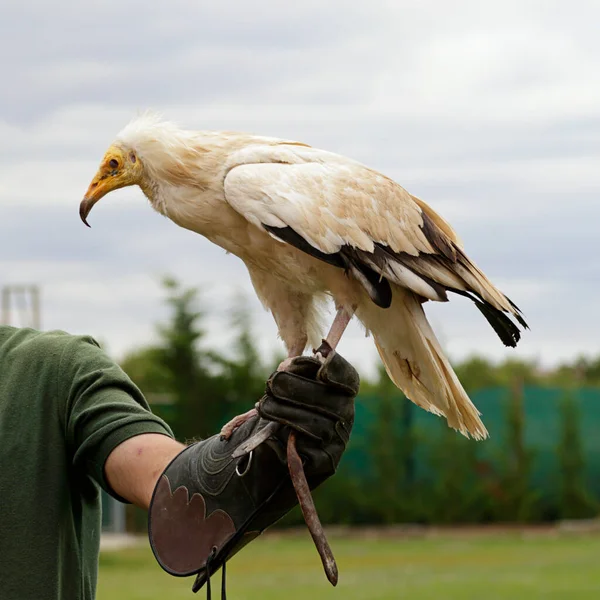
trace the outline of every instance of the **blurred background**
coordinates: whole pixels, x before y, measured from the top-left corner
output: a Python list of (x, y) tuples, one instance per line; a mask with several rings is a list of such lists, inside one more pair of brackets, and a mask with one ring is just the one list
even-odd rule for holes
[[(488, 442), (469, 442), (401, 397), (381, 372), (372, 341), (355, 325), (342, 340), (339, 351), (356, 365), (363, 377), (355, 431), (338, 475), (317, 493), (318, 510), (330, 533), (341, 571), (340, 590), (329, 589), (298, 513), (291, 514), (276, 531), (233, 560), (230, 575), (233, 598), (258, 598), (364, 598), (598, 598), (600, 590), (595, 563), (600, 547), (596, 517), (600, 500), (600, 346), (596, 304), (600, 268), (596, 257), (600, 180), (600, 5), (593, 0), (476, 2), (378, 0), (280, 3), (269, 0), (140, 2), (4, 1), (0, 29), (2, 92), (0, 96), (0, 317), (3, 323), (91, 334), (119, 361), (182, 440), (213, 434), (226, 419), (253, 404), (283, 352), (272, 319), (257, 302), (242, 262), (152, 212), (139, 190), (130, 188), (111, 194), (93, 214), (89, 230), (79, 220), (78, 205), (103, 153), (118, 131), (139, 111), (150, 107), (188, 128), (240, 130), (297, 140), (360, 160), (390, 176), (452, 222), (472, 259), (522, 308), (531, 327), (516, 350), (507, 351), (468, 301), (426, 306), (428, 316), (492, 435)], [(99, 598), (189, 597), (189, 582), (168, 577), (154, 563), (143, 537), (146, 515), (106, 500)]]

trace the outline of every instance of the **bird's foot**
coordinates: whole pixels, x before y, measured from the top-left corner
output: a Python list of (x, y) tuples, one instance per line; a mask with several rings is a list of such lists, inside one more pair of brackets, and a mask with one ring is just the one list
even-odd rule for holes
[(239, 427), (248, 421), (258, 415), (257, 409), (254, 408), (244, 413), (237, 416), (232, 419), (222, 427), (220, 434), (222, 440), (228, 440), (233, 433), (235, 429)]
[(321, 345), (317, 349), (313, 350), (313, 353), (318, 360), (325, 363), (325, 360), (334, 349), (332, 347), (326, 339), (323, 339)]

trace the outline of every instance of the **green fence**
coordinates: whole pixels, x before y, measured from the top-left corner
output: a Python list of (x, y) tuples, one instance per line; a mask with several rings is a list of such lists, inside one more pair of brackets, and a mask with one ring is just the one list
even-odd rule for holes
[[(561, 419), (560, 404), (568, 393), (560, 389), (525, 386), (522, 390), (522, 405), (525, 425), (524, 434), (526, 447), (533, 452), (532, 484), (549, 496), (556, 493), (559, 470), (557, 451), (561, 430)], [(490, 434), (489, 440), (471, 443), (477, 444), (477, 454), (480, 460), (493, 466), (499, 464), (502, 454), (506, 451), (508, 414), (511, 391), (505, 388), (491, 388), (474, 393), (469, 396), (482, 414), (482, 419)], [(600, 389), (582, 388), (568, 392), (577, 409), (585, 460), (588, 487), (596, 496), (600, 498)], [(366, 441), (371, 439), (371, 431), (376, 425), (381, 401), (379, 397), (362, 395), (356, 401), (356, 420), (350, 445), (342, 463), (343, 468), (353, 472), (362, 477), (372, 471), (374, 457)], [(447, 427), (445, 420), (426, 412), (399, 395), (395, 400), (399, 403), (405, 403), (405, 417), (395, 423), (399, 435), (409, 427), (416, 439), (416, 447), (411, 468), (415, 478), (431, 476), (426, 459), (420, 449), (441, 436)]]

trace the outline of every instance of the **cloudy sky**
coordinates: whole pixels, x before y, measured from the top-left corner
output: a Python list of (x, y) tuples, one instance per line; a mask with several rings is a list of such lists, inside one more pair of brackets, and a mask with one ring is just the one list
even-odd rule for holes
[[(532, 328), (512, 356), (533, 357), (549, 365), (578, 354), (600, 352), (598, 235), (600, 231), (600, 5), (595, 0), (545, 1), (345, 0), (291, 2), (176, 0), (160, 3), (106, 0), (52, 2), (7, 0), (0, 23), (1, 88), (0, 103), (0, 285), (34, 283), (42, 286), (43, 328), (91, 333), (103, 341), (116, 357), (155, 338), (155, 324), (166, 317), (159, 277), (167, 272), (200, 289), (210, 317), (208, 342), (223, 348), (229, 340), (226, 313), (238, 293), (247, 293), (260, 346), (267, 353), (279, 347), (272, 321), (254, 298), (243, 264), (198, 236), (185, 231), (154, 213), (138, 190), (121, 190), (104, 199), (91, 216), (92, 230), (79, 222), (78, 205), (102, 155), (116, 133), (139, 109), (154, 108), (188, 128), (235, 129), (299, 140), (358, 159), (392, 177), (444, 215), (460, 234), (470, 255), (524, 311)], [(478, 352), (498, 360), (508, 354), (473, 306), (459, 300), (427, 308), (434, 327), (453, 359)], [(376, 354), (355, 326), (340, 347), (366, 374), (372, 372)]]

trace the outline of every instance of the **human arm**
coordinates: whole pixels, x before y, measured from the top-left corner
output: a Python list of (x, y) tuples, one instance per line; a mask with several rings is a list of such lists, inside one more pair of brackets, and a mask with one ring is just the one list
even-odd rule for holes
[(106, 461), (104, 469), (107, 482), (117, 495), (145, 510), (149, 507), (152, 494), (158, 479), (167, 466), (186, 446), (165, 435), (153, 433), (136, 435), (126, 440), (113, 449)]

